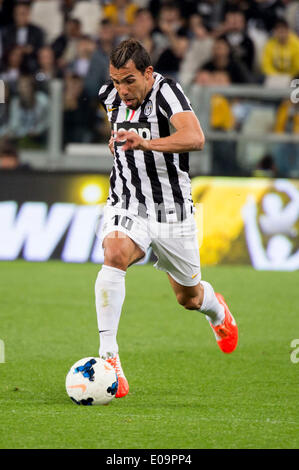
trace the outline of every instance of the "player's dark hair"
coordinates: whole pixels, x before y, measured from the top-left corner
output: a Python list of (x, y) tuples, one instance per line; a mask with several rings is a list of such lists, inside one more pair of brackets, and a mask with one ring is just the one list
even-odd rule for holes
[(151, 60), (149, 55), (145, 48), (141, 44), (140, 42), (134, 39), (129, 39), (121, 42), (112, 52), (110, 58), (111, 63), (114, 67), (118, 69), (124, 66), (130, 59), (135, 63), (136, 69), (144, 73), (147, 67), (151, 66)]

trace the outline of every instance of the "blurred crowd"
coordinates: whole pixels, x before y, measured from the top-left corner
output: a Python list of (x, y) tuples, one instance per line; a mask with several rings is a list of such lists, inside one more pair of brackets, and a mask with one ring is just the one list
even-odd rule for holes
[[(284, 84), (299, 76), (299, 1), (285, 0), (182, 0), (178, 1), (158, 0), (36, 0), (29, 1), (0, 0), (0, 77), (5, 83), (5, 103), (0, 106), (0, 139), (16, 139), (22, 148), (31, 147), (41, 148), (45, 146), (49, 124), (51, 80), (55, 78), (62, 79), (64, 84), (63, 103), (63, 143), (76, 142), (94, 143), (102, 142), (107, 133), (107, 123), (97, 101), (98, 90), (109, 77), (108, 65), (110, 52), (121, 40), (130, 37), (138, 39), (149, 52), (156, 71), (180, 81), (184, 88), (196, 83), (203, 87), (212, 85), (224, 86), (232, 84), (258, 84), (266, 86), (279, 83)], [(231, 130), (235, 125), (235, 119), (227, 102), (215, 95), (212, 122), (213, 129)], [(298, 107), (290, 109), (283, 102), (275, 129), (278, 133), (290, 128), (289, 112), (298, 124)], [(299, 132), (297, 123), (291, 131)]]

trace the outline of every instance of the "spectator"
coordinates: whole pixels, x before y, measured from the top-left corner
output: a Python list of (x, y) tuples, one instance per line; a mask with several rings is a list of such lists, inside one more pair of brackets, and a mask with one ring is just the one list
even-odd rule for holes
[(24, 143), (32, 145), (36, 144), (39, 146), (44, 144), (46, 139), (49, 122), (49, 99), (46, 94), (40, 91), (36, 91), (34, 79), (29, 75), (23, 75), (19, 78), (18, 87), (18, 96), (13, 97), (10, 104), (9, 113), (8, 133), (10, 137), (17, 139), (25, 138)]
[(199, 68), (197, 71), (193, 80), (193, 82), (201, 87), (212, 86), (212, 73), (210, 70), (202, 69), (204, 68)]
[[(216, 130), (227, 131), (233, 130), (235, 126), (235, 119), (229, 102), (227, 98), (217, 93), (211, 97), (211, 107), (210, 124), (211, 128)], [(228, 73), (224, 71), (218, 71), (212, 72), (208, 70), (204, 69), (198, 69), (194, 82), (201, 86), (221, 86), (221, 87), (230, 85), (230, 79)]]
[(115, 31), (120, 40), (129, 35), (133, 24), (135, 19), (135, 14), (138, 9), (137, 5), (129, 0), (113, 0), (103, 7), (103, 16), (111, 21), (115, 27)]
[(249, 7), (247, 11), (248, 18), (250, 19), (250, 28), (254, 28), (264, 30), (268, 33), (271, 32), (278, 19), (283, 19), (285, 10), (284, 0), (251, 0), (249, 3)]
[(91, 106), (94, 108), (98, 106), (97, 98), (100, 87), (109, 79), (109, 62), (110, 54), (115, 44), (115, 40), (114, 27), (108, 18), (101, 20), (101, 24), (95, 50), (91, 56), (88, 71), (84, 79), (84, 90), (86, 94), (91, 100)]
[(157, 46), (157, 55), (160, 56), (162, 52), (166, 49), (170, 47), (175, 51), (177, 44), (177, 40), (180, 41), (180, 37), (184, 36), (188, 37), (188, 31), (184, 24), (183, 18), (182, 18), (179, 7), (174, 3), (168, 2), (163, 4), (160, 10), (158, 20), (158, 27), (153, 33), (153, 37)]
[(16, 4), (13, 11), (14, 19), (14, 23), (7, 27), (3, 36), (3, 47), (7, 50), (17, 45), (22, 48), (25, 63), (28, 73), (34, 72), (36, 70), (37, 62), (37, 52), (39, 48), (43, 46), (44, 40), (44, 33), (40, 28), (30, 23), (30, 4), (25, 2), (21, 2)]
[(299, 74), (299, 39), (294, 33), (290, 31), (288, 24), (285, 20), (282, 19), (277, 21), (274, 27), (272, 37), (267, 42), (264, 49), (262, 60), (262, 71), (265, 76), (282, 75), (286, 75), (293, 76)]
[[(197, 12), (198, 3), (200, 3), (196, 0), (175, 0), (176, 5), (179, 7), (180, 11), (181, 14), (184, 19), (188, 19), (192, 14), (196, 14)], [(170, 0), (150, 0), (147, 5), (152, 14), (154, 19), (156, 20), (158, 18), (161, 8), (165, 3), (169, 3)]]
[(223, 15), (224, 19), (226, 15), (229, 11), (238, 11), (243, 12), (246, 18), (246, 22), (248, 19), (248, 11), (250, 6), (251, 0), (224, 0), (223, 11)]
[(8, 135), (8, 129), (9, 113), (10, 93), (9, 87), (5, 85), (4, 90), (4, 95), (5, 93), (4, 99), (4, 103), (0, 103), (0, 138), (2, 138)]
[(233, 54), (238, 60), (242, 62), (244, 66), (247, 66), (251, 71), (254, 63), (254, 43), (248, 35), (246, 31), (246, 19), (244, 13), (235, 9), (234, 11), (228, 11), (225, 16), (225, 20), (224, 21), (215, 32), (218, 37), (224, 37), (227, 41), (230, 46), (231, 50)]
[(90, 116), (90, 109), (88, 101), (84, 93), (84, 84), (82, 78), (73, 74), (67, 74), (65, 81), (64, 106), (64, 113), (63, 117), (64, 125), (64, 145), (71, 142), (91, 142), (92, 138), (92, 128)]
[(16, 146), (14, 142), (9, 140), (5, 140), (0, 143), (0, 170), (29, 170), (30, 166), (27, 164), (20, 164), (19, 154)]
[[(217, 175), (235, 175), (239, 173), (240, 169), (237, 163), (236, 156), (236, 142), (233, 140), (211, 140), (210, 145), (212, 156), (212, 174)], [(234, 130), (235, 126), (235, 120), (231, 105), (228, 99), (224, 96), (218, 93), (214, 93), (211, 98), (211, 104), (210, 125), (211, 129), (225, 132)], [(203, 87), (208, 86), (229, 86), (231, 83), (229, 75), (226, 71), (216, 71), (212, 72), (208, 70), (202, 69), (197, 72), (195, 82), (196, 83)]]
[(204, 25), (202, 19), (199, 14), (195, 14), (190, 17), (189, 26), (189, 30), (191, 34), (191, 38), (188, 50), (180, 65), (180, 73), (179, 80), (183, 86), (189, 85), (194, 80), (197, 70), (201, 68), (201, 66), (211, 58), (213, 43), (214, 41), (207, 29)]
[(187, 37), (178, 35), (175, 40), (172, 42), (171, 46), (165, 49), (160, 56), (155, 65), (156, 71), (163, 74), (164, 76), (172, 78), (175, 80), (178, 80), (178, 75), (180, 67), (181, 62), (185, 55), (188, 47), (189, 42)]
[[(241, 169), (237, 161), (237, 146), (236, 141), (232, 140), (217, 141), (213, 141), (211, 147), (213, 158), (212, 173), (216, 175), (223, 175), (234, 176), (242, 173)], [(231, 103), (226, 97), (219, 94), (212, 95), (211, 104), (211, 125), (215, 130), (226, 131), (234, 131), (236, 123)], [(231, 82), (228, 73), (221, 71), (215, 71), (213, 74), (212, 81), (213, 85), (222, 87), (231, 85)]]
[(57, 62), (58, 67), (62, 69), (66, 67), (68, 63), (72, 62), (75, 58), (77, 53), (78, 42), (82, 34), (81, 31), (81, 24), (79, 20), (73, 18), (69, 18), (66, 22), (64, 32), (53, 42), (52, 46)]
[(155, 64), (158, 57), (157, 54), (157, 49), (153, 34), (152, 34), (155, 26), (153, 18), (151, 13), (149, 9), (144, 8), (140, 8), (135, 15), (135, 19), (134, 23), (132, 27), (131, 36), (139, 41), (148, 52), (152, 59), (152, 63)]
[[(295, 142), (281, 142), (273, 145), (273, 154), (279, 174), (284, 177), (294, 176), (299, 177), (299, 145)], [(277, 111), (275, 124), (274, 128), (274, 132), (279, 134), (284, 133), (288, 133), (291, 135), (295, 135), (299, 136), (299, 103), (294, 103), (290, 100), (283, 100), (279, 106)]]
[(212, 51), (212, 56), (210, 60), (201, 67), (212, 72), (217, 71), (223, 71), (227, 72), (229, 76), (232, 83), (247, 83), (252, 81), (252, 77), (248, 72), (247, 68), (243, 67), (242, 63), (237, 60), (238, 59), (232, 57), (230, 47), (227, 41), (223, 37), (215, 40)]
[(197, 13), (202, 17), (204, 25), (211, 31), (218, 27), (218, 26), (222, 20), (223, 16), (223, 12), (224, 6), (223, 1), (215, 0), (201, 0), (200, 2), (196, 2), (197, 4)]
[(11, 94), (16, 94), (17, 92), (18, 81), (19, 77), (22, 72), (23, 68), (23, 50), (21, 46), (16, 46), (6, 51), (4, 58), (4, 68), (3, 72), (0, 76), (1, 78), (9, 88)]
[(50, 46), (43, 46), (38, 52), (38, 69), (35, 75), (35, 79), (37, 84), (37, 89), (46, 93), (50, 92), (49, 91), (49, 84), (50, 80), (59, 77), (60, 79), (61, 75), (56, 66), (54, 51)]
[(81, 37), (78, 41), (77, 53), (73, 61), (68, 65), (67, 69), (74, 75), (84, 78), (87, 76), (91, 62), (91, 58), (94, 52), (96, 47), (96, 43), (90, 37), (85, 35)]
[(105, 18), (100, 21), (99, 33), (96, 41), (97, 50), (101, 52), (102, 56), (103, 54), (107, 60), (107, 66), (108, 68), (110, 55), (113, 49), (116, 45), (117, 40), (115, 32), (115, 28), (111, 20)]
[[(212, 101), (211, 126), (215, 129), (226, 131), (232, 131), (235, 127), (235, 120), (231, 105), (228, 99), (224, 96), (218, 94), (212, 95)], [(227, 72), (221, 71), (215, 71), (212, 76), (212, 82), (213, 86), (225, 87), (231, 84), (230, 78)]]
[[(89, 142), (92, 138), (92, 131), (88, 127), (94, 126), (93, 120), (91, 116), (96, 115), (96, 111), (98, 91), (107, 78), (107, 73), (106, 62), (101, 55), (96, 53), (96, 43), (88, 36), (83, 36), (79, 39), (76, 59), (67, 67), (67, 72), (70, 76), (66, 83), (66, 96), (64, 116), (65, 134), (65, 144), (72, 141), (79, 142)], [(76, 133), (76, 136), (72, 136), (72, 133)], [(78, 136), (81, 140), (76, 140)]]

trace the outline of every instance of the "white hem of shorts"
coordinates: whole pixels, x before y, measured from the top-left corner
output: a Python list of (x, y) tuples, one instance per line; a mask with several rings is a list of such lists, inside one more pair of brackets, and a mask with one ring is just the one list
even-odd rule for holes
[(192, 279), (189, 281), (183, 281), (186, 283), (184, 283), (171, 273), (165, 269), (157, 265), (157, 263), (155, 263), (154, 266), (157, 270), (160, 270), (167, 273), (172, 278), (179, 284), (185, 287), (192, 287), (198, 285), (200, 281), (200, 278), (199, 281), (197, 277), (197, 279)]

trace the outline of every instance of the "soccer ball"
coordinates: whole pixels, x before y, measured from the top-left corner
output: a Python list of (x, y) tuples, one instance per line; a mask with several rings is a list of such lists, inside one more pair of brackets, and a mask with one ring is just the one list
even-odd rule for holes
[(98, 357), (88, 357), (77, 361), (70, 369), (66, 377), (66, 391), (70, 398), (78, 405), (106, 405), (115, 397), (118, 387), (118, 379), (115, 371), (109, 363)]

